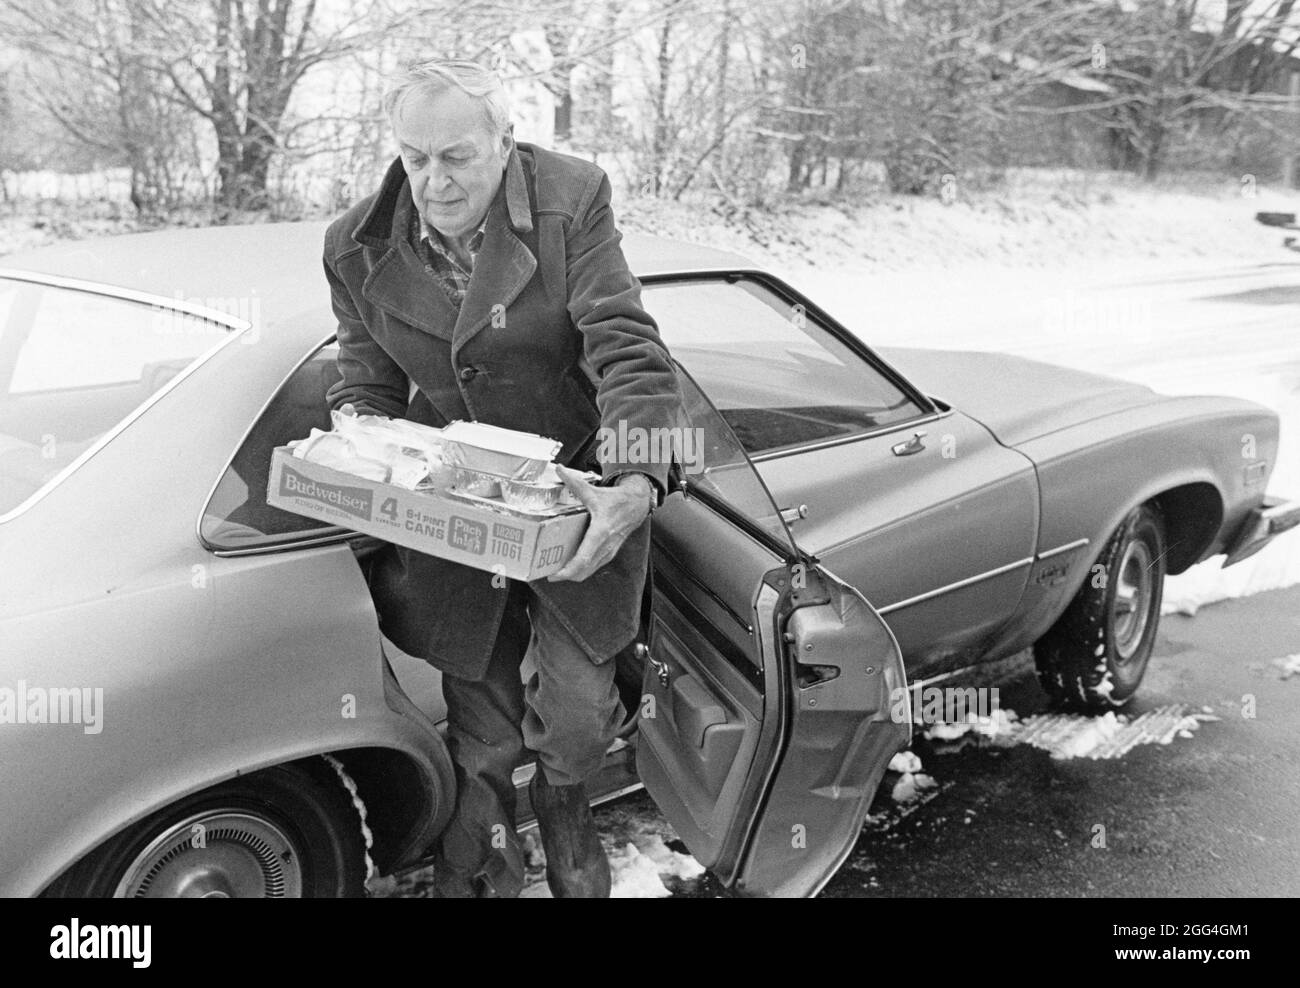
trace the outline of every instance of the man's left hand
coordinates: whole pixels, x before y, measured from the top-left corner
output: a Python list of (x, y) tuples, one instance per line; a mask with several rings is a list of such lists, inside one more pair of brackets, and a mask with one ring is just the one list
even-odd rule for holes
[(561, 569), (548, 577), (548, 581), (582, 581), (613, 559), (625, 540), (645, 519), (650, 509), (651, 480), (641, 474), (625, 474), (619, 477), (615, 486), (601, 487), (590, 484), (578, 472), (557, 465), (557, 472), (567, 487), (589, 512), (590, 522), (576, 553)]

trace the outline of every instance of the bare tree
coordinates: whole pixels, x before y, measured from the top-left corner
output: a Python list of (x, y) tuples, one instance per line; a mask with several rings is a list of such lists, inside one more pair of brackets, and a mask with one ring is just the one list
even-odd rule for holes
[(1115, 89), (1106, 116), (1122, 163), (1153, 180), (1163, 169), (1172, 142), (1195, 132), (1204, 122), (1221, 129), (1246, 115), (1263, 120), (1263, 111), (1277, 106), (1280, 98), (1266, 91), (1276, 71), (1295, 50), (1298, 28), (1294, 0), (1261, 0), (1255, 3), (1228, 2), (1217, 31), (1198, 0), (1151, 0), (1128, 9), (1112, 7), (1099, 12), (1093, 27), (1106, 58), (1093, 72)]
[(119, 0), (82, 0), (69, 4), (0, 0), (0, 16), (10, 40), (28, 56), (27, 96), (75, 139), (113, 163), (124, 162), (130, 169), (130, 199), (139, 214), (151, 217), (175, 207), (185, 196), (195, 168), (192, 144), (185, 139), (188, 121), (158, 90), (149, 63), (150, 53), (139, 43), (143, 27), (137, 5)]
[(216, 140), (218, 181), (217, 203), (224, 210), (265, 209), (270, 164), (279, 147), (292, 92), (310, 68), (345, 54), (367, 36), (358, 26), (367, 11), (356, 14), (330, 32), (318, 30), (316, 0), (197, 0), (187, 3), (135, 0), (151, 43), (150, 69), (169, 83), (168, 94), (210, 124)]
[[(166, 162), (194, 121), (202, 121), (216, 149), (216, 201), (220, 216), (268, 207), (268, 182), (272, 161), (285, 151), (285, 138), (298, 123), (290, 115), (291, 100), (304, 75), (317, 66), (376, 43), (436, 12), (428, 4), (371, 1), (340, 11), (335, 5), (328, 28), (314, 0), (55, 0), (0, 0), (9, 34), (25, 50), (46, 60), (68, 80), (45, 100), (46, 109), (80, 139), (92, 145), (120, 149), (140, 175), (148, 175), (150, 157)], [(75, 98), (76, 78), (90, 71), (97, 78), (87, 103)]]

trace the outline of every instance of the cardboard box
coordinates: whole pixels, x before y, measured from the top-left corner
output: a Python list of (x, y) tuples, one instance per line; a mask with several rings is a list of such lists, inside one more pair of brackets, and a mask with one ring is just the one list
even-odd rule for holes
[(311, 517), (439, 557), (525, 581), (539, 579), (559, 570), (575, 553), (590, 518), (585, 509), (549, 517), (529, 516), (431, 492), (418, 492), (367, 479), (294, 457), (288, 446), (273, 449), (267, 499), (268, 504), (296, 514)]

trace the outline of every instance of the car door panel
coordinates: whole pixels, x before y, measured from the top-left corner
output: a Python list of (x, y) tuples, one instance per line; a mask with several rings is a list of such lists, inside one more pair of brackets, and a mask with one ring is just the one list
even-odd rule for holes
[[(666, 504), (665, 528), (694, 545), (727, 546), (727, 551), (691, 554), (694, 577), (707, 582), (724, 569), (734, 593), (740, 572), (756, 579), (746, 601), (734, 598), (722, 609), (691, 579), (684, 579), (676, 556), (657, 546), (657, 583), (673, 588), (656, 594), (637, 748), (637, 769), (641, 780), (691, 852), (725, 884), (746, 895), (810, 895), (819, 889), (850, 849), (890, 758), (910, 739), (910, 715), (896, 719), (900, 699), (907, 708), (902, 656), (890, 630), (858, 593), (813, 569), (806, 574), (810, 589), (795, 590), (794, 570), (781, 566), (760, 570), (775, 561), (767, 553), (741, 552), (736, 537), (689, 499)], [(753, 634), (746, 633), (729, 611), (749, 607)]]
[(784, 897), (805, 896), (817, 893), (851, 851), (856, 835), (893, 755), (911, 741), (911, 715), (901, 653), (894, 635), (861, 595), (841, 583), (831, 583), (828, 603), (795, 610), (784, 632), (794, 653), (804, 654), (811, 643), (817, 668), (839, 670), (832, 678), (809, 678), (806, 665), (796, 666), (796, 679), (786, 682), (793, 694), (787, 748), (767, 792), (765, 808), (750, 838), (750, 847), (736, 888), (745, 893)]
[[(744, 536), (694, 498), (672, 498), (656, 516), (654, 555), (656, 586), (638, 740), (638, 774), (656, 798), (672, 799), (674, 827), (703, 866), (713, 868), (721, 859), (725, 837), (739, 811), (745, 782), (757, 749), (763, 712), (761, 640), (751, 620), (745, 620), (764, 574), (781, 563), (771, 550)], [(707, 547), (715, 551), (692, 551), (692, 547)]]
[[(746, 895), (809, 895), (818, 891), (853, 845), (872, 797), (893, 753), (908, 744), (911, 726), (901, 652), (891, 632), (860, 594), (824, 572), (794, 545), (765, 488), (728, 427), (686, 377), (684, 388), (694, 424), (705, 423), (706, 449), (731, 461), (706, 468), (704, 479), (688, 483), (687, 497), (670, 497), (656, 516), (653, 544), (655, 583), (637, 740), (637, 770), (643, 784), (690, 851), (726, 885)], [(739, 489), (751, 512), (764, 516), (763, 525), (749, 520), (725, 500), (728, 489)]]
[[(924, 424), (844, 443), (762, 459), (757, 466), (781, 507), (807, 505), (807, 516), (794, 523), (793, 530), (802, 547), (824, 561), (829, 569), (864, 593), (888, 620), (914, 676), (928, 676), (972, 662), (1014, 611), (1025, 586), (1033, 555), (1038, 522), (1038, 488), (1033, 466), (1024, 456), (997, 443), (983, 426), (957, 411)], [(918, 453), (898, 456), (893, 448), (919, 431), (925, 431)]]

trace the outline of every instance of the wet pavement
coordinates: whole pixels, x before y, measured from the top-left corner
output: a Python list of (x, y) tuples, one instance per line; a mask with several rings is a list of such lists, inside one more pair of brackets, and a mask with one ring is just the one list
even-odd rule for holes
[[(1166, 615), (1143, 687), (1126, 712), (1135, 715), (1170, 703), (1211, 709), (1220, 720), (1204, 723), (1190, 736), (1139, 746), (1116, 759), (1053, 759), (1048, 751), (1025, 745), (1009, 747), (969, 744), (954, 753), (940, 753), (943, 744), (918, 739), (913, 748), (937, 786), (909, 804), (895, 804), (890, 794), (898, 775), (888, 774), (853, 853), (821, 894), (830, 897), (964, 896), (1296, 896), (1300, 886), (1300, 673), (1288, 677), (1273, 660), (1300, 652), (1300, 587), (1209, 605), (1193, 617)], [(1027, 653), (997, 664), (969, 685), (998, 685), (1001, 705), (1025, 717), (1046, 707)], [(631, 815), (658, 816), (646, 793), (637, 793), (597, 810), (603, 826)], [(693, 881), (667, 883), (677, 897), (712, 896), (722, 892), (710, 875)]]

